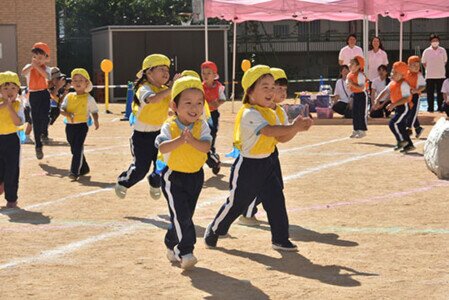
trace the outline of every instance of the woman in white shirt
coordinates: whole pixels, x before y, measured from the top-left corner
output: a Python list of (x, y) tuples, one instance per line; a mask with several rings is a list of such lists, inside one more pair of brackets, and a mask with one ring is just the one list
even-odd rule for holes
[(346, 84), (346, 77), (349, 72), (349, 69), (347, 65), (342, 65), (340, 68), (340, 77), (337, 81), (334, 89), (335, 93), (332, 97), (332, 99), (334, 102), (332, 109), (339, 114), (344, 116), (346, 118), (352, 118), (352, 113), (350, 104), (351, 96), (352, 92), (351, 91)]
[(344, 47), (340, 50), (339, 55), (339, 65), (349, 65), (350, 60), (354, 58), (356, 56), (360, 56), (364, 57), (363, 51), (361, 47), (356, 46), (357, 39), (355, 34), (351, 34), (347, 37), (346, 42), (347, 46)]
[(385, 108), (391, 102), (389, 99), (389, 93), (386, 93), (379, 101), (380, 106), (376, 109), (374, 109), (374, 101), (379, 94), (384, 90), (391, 80), (388, 76), (388, 70), (386, 65), (381, 65), (377, 67), (378, 76), (372, 81), (371, 90), (371, 103), (370, 118), (381, 118), (388, 117), (392, 113)]
[(444, 81), (442, 86), (441, 93), (443, 94), (444, 100), (443, 108), (449, 118), (449, 78)]
[(434, 93), (436, 88), (437, 93), (437, 97), (438, 111), (443, 112), (443, 97), (441, 91), (443, 82), (446, 76), (445, 71), (445, 67), (447, 60), (447, 55), (446, 51), (443, 47), (439, 47), (440, 40), (439, 36), (435, 34), (431, 34), (430, 37), (431, 46), (425, 49), (422, 56), (421, 61), (425, 68), (426, 72), (425, 76), (426, 82), (426, 89), (428, 105), (428, 111), (433, 113), (434, 109)]
[(372, 40), (370, 44), (370, 51), (368, 51), (368, 73), (367, 75), (368, 79), (372, 82), (377, 76), (378, 78), (378, 68), (381, 64), (382, 65), (388, 66), (388, 62), (389, 64), (387, 53), (384, 51), (382, 43), (379, 37), (375, 36)]

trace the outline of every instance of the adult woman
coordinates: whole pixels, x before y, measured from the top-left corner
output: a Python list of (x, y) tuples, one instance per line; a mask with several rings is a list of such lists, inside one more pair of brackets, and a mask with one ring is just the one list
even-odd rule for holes
[(368, 79), (372, 82), (377, 76), (378, 78), (378, 68), (381, 64), (382, 65), (388, 66), (388, 59), (387, 54), (384, 50), (382, 43), (379, 37), (375, 36), (371, 41), (370, 45), (370, 49), (368, 52), (368, 73), (367, 75)]
[(346, 84), (346, 78), (350, 68), (346, 65), (342, 65), (340, 68), (340, 77), (337, 81), (335, 87), (335, 94), (331, 97), (334, 102), (332, 109), (339, 114), (344, 116), (346, 118), (352, 118), (352, 114), (350, 104), (350, 97), (352, 93)]
[(354, 58), (356, 56), (364, 56), (362, 48), (356, 46), (357, 39), (355, 34), (351, 34), (347, 36), (346, 42), (347, 46), (344, 47), (340, 50), (339, 55), (339, 65), (349, 65), (350, 60)]

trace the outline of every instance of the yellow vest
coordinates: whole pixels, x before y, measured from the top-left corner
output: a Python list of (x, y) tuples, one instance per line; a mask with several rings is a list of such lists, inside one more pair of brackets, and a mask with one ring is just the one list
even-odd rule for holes
[(283, 124), (284, 126), (285, 120), (285, 115), (283, 110), (281, 106), (277, 104), (276, 105), (275, 111), (278, 118), (282, 126)]
[[(151, 103), (147, 104), (141, 109), (139, 114), (139, 106), (133, 102), (132, 106), (132, 110), (135, 115), (139, 121), (149, 125), (160, 126), (165, 122), (168, 116), (169, 105), (170, 101), (170, 94), (161, 101), (157, 103)], [(143, 84), (150, 87), (152, 91), (156, 94), (160, 92), (168, 89), (168, 87), (164, 85), (161, 87), (157, 87), (147, 82)], [(141, 86), (137, 91), (137, 96), (141, 93), (143, 86)]]
[[(237, 149), (241, 150), (242, 144), (241, 138), (240, 125), (244, 110), (252, 108), (257, 110), (268, 123), (268, 124), (272, 126), (276, 125), (276, 115), (274, 111), (270, 108), (263, 107), (256, 105), (244, 104), (240, 109), (236, 117), (234, 128), (234, 145)], [(274, 137), (270, 137), (260, 134), (259, 139), (250, 151), (250, 155), (270, 154), (274, 152), (277, 141)]]
[[(77, 93), (71, 93), (67, 95), (67, 105), (65, 111), (68, 113), (70, 113), (74, 114), (73, 123), (87, 123), (88, 119), (88, 100), (89, 94), (87, 93), (80, 95), (75, 94)], [(70, 118), (67, 118), (67, 123), (72, 123)]]
[[(194, 173), (199, 171), (207, 160), (207, 154), (200, 151), (196, 149), (191, 145), (186, 143), (177, 148), (170, 153), (167, 164), (170, 169), (175, 171), (187, 173)], [(176, 122), (176, 117), (172, 117), (167, 121), (170, 125), (171, 138), (174, 139), (178, 137), (182, 134), (181, 130)], [(191, 130), (192, 135), (197, 139), (201, 138), (202, 121), (198, 120), (194, 124)]]
[(211, 117), (211, 113), (210, 108), (207, 101), (205, 99), (204, 104), (204, 106), (202, 118), (204, 120), (207, 122)]
[[(0, 108), (0, 135), (4, 135), (11, 134), (17, 132), (18, 128), (13, 122), (9, 112), (6, 106)], [(16, 100), (12, 103), (15, 112), (17, 113), (19, 111), (20, 107), (20, 102)], [(4, 103), (4, 100), (0, 98), (0, 103)]]

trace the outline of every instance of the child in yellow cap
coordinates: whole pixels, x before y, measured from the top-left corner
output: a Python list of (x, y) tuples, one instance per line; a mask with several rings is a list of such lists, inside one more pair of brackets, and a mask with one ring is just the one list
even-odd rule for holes
[(349, 68), (350, 72), (347, 76), (346, 82), (352, 93), (353, 97), (352, 117), (353, 119), (353, 132), (350, 137), (353, 138), (361, 138), (366, 136), (367, 127), (368, 103), (368, 95), (366, 92), (366, 78), (363, 72), (365, 63), (364, 58), (360, 56), (356, 56), (356, 57), (350, 60)]
[(419, 99), (421, 92), (425, 90), (426, 86), (426, 82), (420, 70), (420, 56), (410, 56), (408, 59), (408, 64), (409, 70), (406, 76), (406, 81), (410, 86), (412, 97), (412, 101), (410, 104), (411, 107), (407, 116), (407, 134), (412, 135), (412, 128), (416, 129), (415, 130), (415, 136), (417, 139), (423, 134), (424, 128), (420, 126), (418, 115), (420, 103)]
[(262, 202), (270, 223), (272, 236), (272, 247), (277, 250), (296, 251), (298, 247), (290, 242), (288, 230), (289, 226), (285, 204), (285, 200), (281, 184), (275, 169), (275, 145), (279, 142), (287, 142), (300, 131), (308, 130), (312, 124), (311, 119), (299, 117), (290, 125), (281, 125), (274, 111), (270, 108), (274, 99), (275, 82), (269, 66), (257, 65), (246, 71), (242, 79), (242, 84), (245, 94), (243, 100), (243, 105), (236, 117), (234, 139), (234, 144), (240, 151), (240, 155), (234, 163), (231, 170), (230, 195), (220, 209), (211, 224), (207, 227), (204, 238), (207, 248), (216, 247), (219, 236), (227, 234), (231, 225), (243, 212), (258, 195), (264, 195)]
[(20, 91), (20, 82), (17, 74), (9, 71), (0, 73), (0, 194), (5, 193), (5, 198), (7, 202), (7, 208), (17, 208), (19, 176), (20, 170), (20, 141), (17, 133), (18, 127), (24, 123), (24, 119), (23, 108), (18, 98)]
[(390, 120), (389, 125), (390, 129), (396, 138), (397, 144), (394, 150), (406, 153), (414, 150), (415, 148), (406, 130), (406, 117), (410, 109), (410, 103), (412, 99), (410, 87), (405, 79), (409, 70), (407, 65), (403, 62), (396, 62), (393, 64), (391, 81), (387, 86), (375, 99), (375, 104), (376, 110), (379, 105), (379, 100), (387, 93), (389, 93), (391, 102), (386, 108), (390, 111), (395, 110), (395, 116)]
[[(281, 125), (289, 125), (288, 117), (285, 111), (280, 104), (287, 98), (288, 80), (285, 71), (279, 68), (272, 68), (270, 69), (275, 81), (275, 91), (273, 101), (270, 107), (276, 114), (277, 119)], [(255, 216), (257, 212), (257, 206), (262, 202), (263, 196), (260, 196), (255, 199), (239, 218), (238, 222), (243, 225), (252, 226), (260, 225), (258, 221)], [(276, 175), (280, 180), (282, 190), (284, 187), (281, 168), (279, 158), (279, 153), (277, 147), (276, 147), (273, 155)], [(291, 134), (291, 138), (293, 138), (295, 134)]]
[(66, 136), (71, 148), (72, 158), (69, 177), (72, 181), (78, 180), (79, 176), (87, 175), (90, 171), (90, 169), (88, 165), (83, 152), (84, 148), (84, 144), (88, 131), (88, 120), (91, 114), (94, 121), (95, 129), (99, 129), (98, 112), (98, 108), (94, 98), (89, 93), (92, 89), (92, 83), (89, 74), (85, 69), (78, 68), (71, 71), (72, 85), (75, 91), (66, 95), (61, 105), (61, 114), (67, 118), (66, 132)]
[[(134, 160), (127, 170), (121, 173), (118, 178), (115, 188), (116, 195), (120, 198), (125, 198), (127, 190), (144, 178), (149, 171), (153, 161), (153, 172), (147, 177), (150, 185), (150, 194), (153, 199), (157, 199), (161, 197), (160, 185), (161, 183), (160, 176), (156, 171), (156, 164), (158, 151), (154, 144), (156, 137), (159, 133), (162, 125), (168, 117), (171, 89), (170, 91), (169, 76), (170, 59), (164, 55), (160, 54), (153, 54), (146, 57), (142, 64), (142, 69), (138, 72), (134, 87), (135, 93), (133, 104), (133, 110), (136, 116), (136, 120), (132, 136), (130, 140), (132, 152)], [(180, 77), (180, 74), (176, 74), (173, 79), (174, 81)]]
[(193, 254), (194, 245), (196, 241), (196, 234), (192, 219), (198, 198), (202, 189), (204, 178), (203, 166), (207, 158), (207, 154), (210, 149), (212, 139), (208, 124), (201, 117), (205, 102), (202, 84), (200, 80), (192, 76), (184, 76), (176, 81), (171, 92), (172, 105), (175, 115), (167, 120), (163, 125), (160, 133), (156, 139), (155, 145), (164, 156), (167, 166), (162, 173), (162, 188), (164, 195), (167, 200), (169, 208), (171, 225), (165, 236), (165, 244), (167, 248), (167, 258), (174, 263), (180, 260), (182, 269), (188, 269), (194, 266), (197, 260)]

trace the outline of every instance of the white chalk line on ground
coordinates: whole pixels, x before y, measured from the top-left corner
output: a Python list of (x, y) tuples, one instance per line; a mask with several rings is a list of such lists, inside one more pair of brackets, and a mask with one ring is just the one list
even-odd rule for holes
[[(82, 248), (110, 238), (124, 235), (135, 231), (143, 227), (136, 225), (128, 225), (117, 230), (89, 237), (89, 238), (75, 242), (49, 250), (44, 251), (38, 255), (30, 256), (18, 259), (14, 259), (6, 263), (0, 265), (0, 270), (15, 267), (21, 265), (37, 262), (42, 262), (54, 259), (58, 257), (75, 251)], [(324, 164), (320, 166), (311, 168), (307, 170), (290, 175), (284, 178), (284, 181), (287, 181), (300, 178), (306, 175), (322, 171), (322, 170), (367, 158), (383, 155), (394, 151), (391, 149), (386, 150), (369, 154), (360, 155), (352, 158)], [(223, 199), (223, 196), (220, 195), (211, 200), (200, 203), (197, 207), (200, 209)], [(414, 144), (417, 145), (424, 143), (424, 141)], [(157, 216), (149, 217), (151, 218), (156, 218)], [(75, 195), (70, 198), (76, 198)]]
[[(129, 147), (129, 144), (124, 144), (120, 145), (112, 146), (107, 147), (90, 149), (84, 150), (84, 153), (89, 153), (103, 151), (110, 150), (118, 148), (127, 147), (125, 146)], [(62, 153), (48, 154), (44, 156), (44, 159), (58, 157), (62, 157), (71, 156), (73, 155), (69, 152), (64, 152)], [(32, 156), (34, 157), (24, 157), (21, 161), (37, 160), (36, 157)]]

